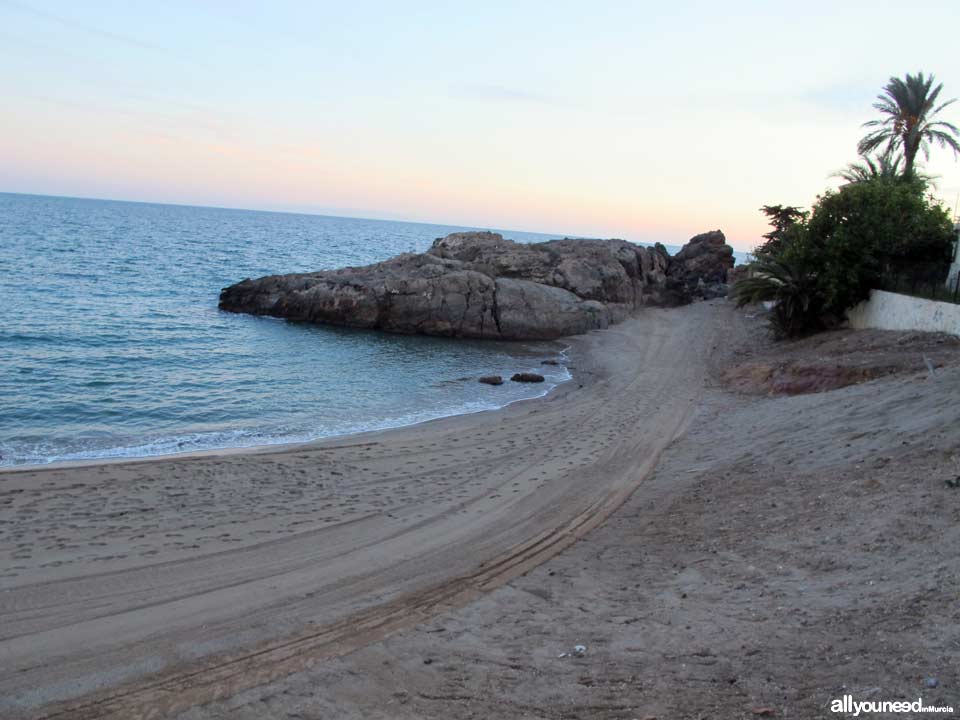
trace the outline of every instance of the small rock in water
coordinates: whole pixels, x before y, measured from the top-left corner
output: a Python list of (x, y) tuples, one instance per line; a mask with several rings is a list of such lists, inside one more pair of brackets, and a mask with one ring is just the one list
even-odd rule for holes
[(927, 688), (934, 688), (938, 687), (939, 683), (936, 678), (931, 677), (924, 679), (924, 683)]
[(559, 361), (551, 359), (546, 359), (548, 360), (544, 360), (540, 363), (543, 365), (557, 366), (560, 364)]
[(534, 383), (544, 382), (544, 376), (534, 373), (525, 372), (523, 373), (516, 373), (511, 377), (511, 381), (517, 382)]
[(484, 384), (493, 385), (502, 385), (504, 381), (502, 377), (498, 375), (494, 375), (490, 376), (483, 376), (479, 378), (479, 382)]

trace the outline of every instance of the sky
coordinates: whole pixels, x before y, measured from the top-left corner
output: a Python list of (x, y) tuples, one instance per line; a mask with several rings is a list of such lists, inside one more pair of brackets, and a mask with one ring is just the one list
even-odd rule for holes
[[(277, 210), (501, 228), (677, 244), (700, 232), (720, 228), (739, 251), (755, 246), (766, 227), (758, 208), (765, 204), (811, 205), (822, 191), (840, 182), (829, 176), (854, 160), (862, 123), (876, 116), (871, 104), (890, 76), (923, 70), (944, 83), (944, 98), (960, 97), (960, 56), (956, 52), (960, 5), (952, 2), (881, 2), (579, 2), (363, 2), (121, 0), (0, 0), (0, 191)], [(925, 170), (939, 176), (937, 193), (953, 211), (960, 189), (960, 165), (949, 151), (935, 148)], [(944, 118), (960, 125), (959, 103), (944, 112)]]

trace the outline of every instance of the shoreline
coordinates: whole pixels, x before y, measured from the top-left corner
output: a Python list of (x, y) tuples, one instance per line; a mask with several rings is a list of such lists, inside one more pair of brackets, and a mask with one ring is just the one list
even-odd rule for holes
[[(4, 619), (0, 648), (0, 708), (3, 714), (37, 718), (37, 709), (63, 703), (69, 715), (108, 696), (125, 705), (116, 716), (130, 718), (138, 692), (166, 677), (177, 684), (184, 671), (194, 678), (226, 657), (267, 657), (263, 649), (317, 635), (317, 627), (346, 627), (338, 648), (357, 642), (354, 619), (364, 616), (378, 627), (401, 625), (492, 588), (558, 552), (600, 522), (627, 497), (651, 469), (663, 448), (685, 427), (702, 387), (710, 341), (718, 336), (716, 304), (702, 303), (678, 309), (651, 309), (608, 329), (571, 339), (575, 378), (533, 402), (519, 401), (495, 411), (450, 417), (410, 426), (284, 448), (22, 470), (0, 474), (0, 615)], [(180, 689), (167, 697), (178, 703), (200, 699)], [(246, 683), (271, 669), (263, 667), (230, 682)], [(389, 611), (396, 620), (376, 620)]]
[[(411, 428), (461, 417), (490, 413), (497, 413), (519, 403), (538, 401), (558, 392), (564, 387), (577, 380), (577, 375), (565, 361), (559, 364), (564, 368), (568, 377), (553, 384), (540, 394), (533, 397), (512, 399), (496, 407), (456, 411), (431, 418), (366, 430), (350, 431), (323, 436), (308, 440), (298, 441), (281, 440), (275, 443), (264, 443), (246, 446), (229, 446), (138, 456), (107, 456), (94, 458), (57, 460), (43, 463), (8, 465), (0, 465), (0, 476), (22, 472), (31, 472), (46, 469), (52, 470), (139, 463), (159, 461), (245, 454), (258, 455), (268, 453), (295, 452), (301, 450), (309, 450), (321, 444), (345, 441), (355, 437), (360, 438)], [(574, 347), (577, 336), (564, 338), (565, 346), (556, 354), (569, 362), (568, 354)]]

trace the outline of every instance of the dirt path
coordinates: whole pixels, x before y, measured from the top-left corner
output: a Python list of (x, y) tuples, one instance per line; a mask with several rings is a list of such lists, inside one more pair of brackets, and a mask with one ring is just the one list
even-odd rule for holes
[(613, 329), (576, 341), (577, 383), (541, 401), (518, 404), (499, 412), (459, 418), (295, 450), (0, 474), (0, 709), (5, 717), (120, 718), (161, 717), (299, 672), (475, 598), (554, 555), (607, 517), (652, 469), (661, 451), (684, 429), (702, 394), (710, 350), (723, 329), (718, 306), (702, 304), (674, 311), (652, 311)]

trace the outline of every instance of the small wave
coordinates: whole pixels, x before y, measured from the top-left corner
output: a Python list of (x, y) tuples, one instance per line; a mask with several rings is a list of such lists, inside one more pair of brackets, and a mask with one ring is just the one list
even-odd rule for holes
[(0, 467), (18, 467), (102, 460), (160, 457), (205, 451), (243, 449), (265, 446), (297, 444), (367, 432), (373, 432), (406, 427), (439, 419), (501, 409), (517, 402), (542, 398), (558, 386), (573, 378), (566, 367), (561, 365), (556, 379), (542, 385), (537, 394), (497, 402), (493, 400), (477, 400), (464, 403), (454, 408), (418, 411), (386, 419), (354, 423), (325, 430), (304, 430), (273, 433), (261, 430), (235, 430), (193, 433), (161, 438), (132, 445), (63, 452), (50, 447), (34, 446), (28, 450), (0, 449)]

